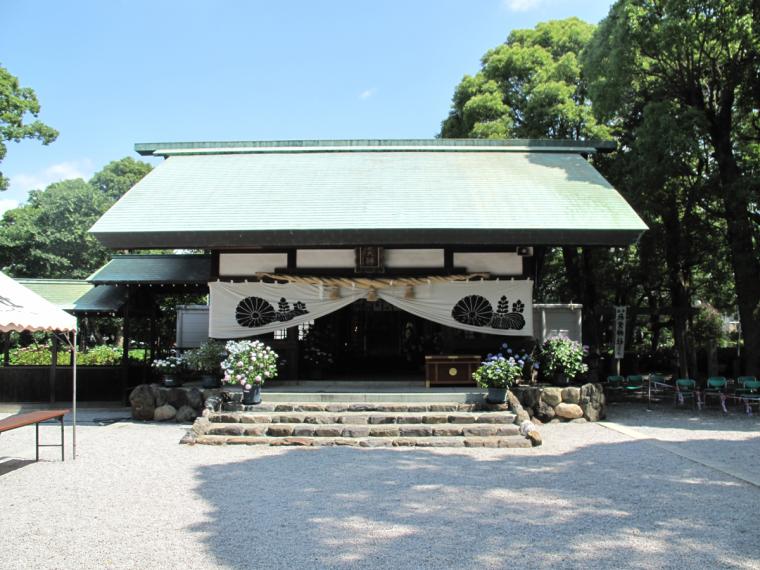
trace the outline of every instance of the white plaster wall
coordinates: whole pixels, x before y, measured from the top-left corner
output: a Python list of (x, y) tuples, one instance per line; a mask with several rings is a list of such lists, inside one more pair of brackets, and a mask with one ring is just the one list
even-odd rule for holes
[(277, 268), (287, 267), (287, 253), (248, 253), (240, 254), (236, 253), (232, 254), (222, 253), (220, 257), (219, 270), (220, 276), (251, 276), (258, 272), (273, 272)]
[(455, 252), (453, 255), (453, 263), (455, 267), (464, 267), (468, 273), (483, 272), (487, 272), (496, 275), (521, 275), (523, 270), (523, 258), (515, 253), (497, 252), (490, 252), (486, 253), (476, 252)]

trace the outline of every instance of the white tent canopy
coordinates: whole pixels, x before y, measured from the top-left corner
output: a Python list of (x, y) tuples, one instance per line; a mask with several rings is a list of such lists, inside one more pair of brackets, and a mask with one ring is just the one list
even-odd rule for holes
[(77, 319), (54, 305), (34, 292), (0, 272), (0, 333), (29, 331), (34, 332), (55, 332), (66, 333), (66, 341), (72, 349), (72, 367), (73, 383), (72, 400), (73, 416), (72, 447), (74, 459), (76, 455), (76, 341)]
[(40, 332), (76, 332), (76, 318), (62, 310), (29, 289), (0, 272), (0, 332), (19, 332), (23, 331)]

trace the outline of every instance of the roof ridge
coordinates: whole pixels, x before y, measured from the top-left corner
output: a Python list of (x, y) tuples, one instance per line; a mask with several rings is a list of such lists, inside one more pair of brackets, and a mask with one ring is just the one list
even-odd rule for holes
[(433, 139), (327, 139), (236, 141), (200, 141), (140, 143), (135, 144), (135, 151), (144, 156), (165, 156), (171, 154), (193, 154), (193, 152), (213, 153), (246, 152), (362, 152), (394, 151), (401, 152), (428, 151), (446, 151), (481, 150), (511, 152), (580, 152), (584, 153), (609, 152), (616, 148), (614, 141), (589, 140), (590, 141), (541, 139)]

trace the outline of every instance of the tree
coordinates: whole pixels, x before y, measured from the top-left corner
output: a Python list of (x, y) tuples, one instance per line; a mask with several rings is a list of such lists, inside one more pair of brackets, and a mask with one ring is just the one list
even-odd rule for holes
[(36, 190), (31, 192), (27, 203), (18, 208), (5, 212), (0, 227), (0, 267), (17, 277), (71, 278), (84, 278), (107, 261), (109, 254), (87, 231), (111, 204), (111, 200), (82, 179), (74, 179), (51, 184), (43, 191)]
[(758, 249), (756, 219), (758, 154), (760, 83), (760, 15), (752, 0), (618, 0), (597, 30), (584, 57), (584, 69), (589, 79), (589, 90), (598, 118), (604, 121), (640, 117), (648, 103), (663, 103), (681, 117), (689, 117), (695, 128), (692, 132), (696, 141), (708, 150), (708, 162), (704, 169), (713, 182), (711, 189), (721, 208), (710, 212), (721, 216), (732, 264), (737, 301), (745, 342), (748, 373), (760, 374), (760, 257)]
[[(539, 23), (534, 29), (514, 30), (505, 43), (487, 52), (483, 57), (481, 70), (473, 76), (465, 76), (455, 90), (449, 116), (443, 121), (440, 135), (445, 138), (545, 138), (582, 140), (611, 138), (608, 127), (596, 119), (592, 111), (587, 86), (580, 63), (580, 54), (592, 37), (594, 26), (575, 18)], [(587, 248), (564, 247), (562, 256), (566, 277), (560, 287), (568, 292), (567, 297), (584, 304), (584, 334), (589, 344), (596, 347), (600, 344), (602, 311), (599, 301), (598, 266), (603, 262), (604, 252)]]
[[(17, 78), (9, 73), (4, 67), (0, 66), (0, 163), (4, 158), (7, 152), (6, 141), (18, 142), (24, 139), (38, 139), (45, 145), (54, 141), (59, 133), (54, 129), (37, 120), (30, 123), (25, 123), (28, 113), (37, 118), (40, 111), (40, 106), (33, 89), (26, 87), (21, 87)], [(9, 181), (0, 173), (0, 191), (7, 189)]]
[(592, 112), (579, 60), (580, 53), (593, 35), (594, 26), (575, 18), (540, 23), (534, 29), (514, 30), (505, 43), (487, 52), (483, 57), (481, 70), (474, 76), (465, 75), (455, 90), (450, 114), (442, 123), (441, 136), (445, 138), (471, 137), (478, 138), (528, 138), (603, 139), (610, 138), (607, 127), (597, 121)]
[(73, 278), (85, 278), (109, 259), (110, 254), (89, 232), (90, 227), (127, 189), (138, 182), (152, 168), (148, 164), (128, 158), (109, 163), (88, 182), (81, 179), (61, 181), (50, 185), (43, 191), (37, 190), (31, 192), (27, 203), (15, 209), (7, 211), (0, 222), (0, 268), (17, 277)]
[(113, 161), (108, 164), (101, 170), (94, 175), (89, 182), (94, 187), (113, 200), (117, 200), (133, 186), (143, 178), (152, 168), (151, 164), (136, 160), (130, 157), (126, 157), (119, 160)]

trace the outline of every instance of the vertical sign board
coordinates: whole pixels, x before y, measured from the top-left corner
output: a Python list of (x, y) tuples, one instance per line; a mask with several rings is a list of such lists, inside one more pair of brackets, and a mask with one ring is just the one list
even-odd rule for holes
[(624, 306), (615, 306), (614, 353), (614, 358), (620, 360), (624, 358), (625, 346), (626, 313), (628, 307)]

